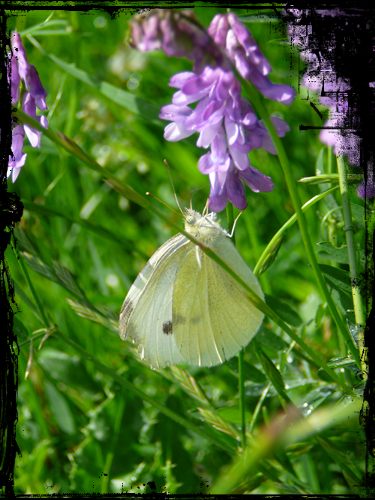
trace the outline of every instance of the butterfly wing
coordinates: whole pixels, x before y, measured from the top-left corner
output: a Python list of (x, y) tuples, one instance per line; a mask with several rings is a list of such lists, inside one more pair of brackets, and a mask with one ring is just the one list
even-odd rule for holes
[(131, 287), (123, 304), (120, 315), (120, 336), (124, 339), (129, 339), (138, 345), (140, 357), (150, 365), (156, 368), (183, 362), (183, 358), (176, 347), (174, 336), (172, 317), (172, 305), (173, 287), (178, 269), (184, 256), (186, 245), (193, 245), (182, 235), (177, 235), (170, 239), (157, 250), (140, 273)]
[[(175, 336), (177, 347), (186, 363), (202, 366), (210, 366), (221, 363), (238, 353), (241, 348), (247, 345), (258, 329), (263, 319), (263, 313), (256, 308), (249, 300), (243, 287), (238, 283), (219, 265), (194, 245), (185, 256), (176, 275), (176, 279), (173, 294), (173, 320)], [(211, 247), (259, 296), (264, 297), (261, 289), (255, 277), (230, 240), (223, 235), (215, 240)]]

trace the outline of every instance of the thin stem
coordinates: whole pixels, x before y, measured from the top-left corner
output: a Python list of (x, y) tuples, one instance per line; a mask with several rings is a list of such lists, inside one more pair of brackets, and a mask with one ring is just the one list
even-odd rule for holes
[(333, 151), (331, 147), (327, 147), (329, 148), (326, 148), (327, 156), (327, 173), (328, 175), (333, 173)]
[[(242, 348), (238, 355), (238, 380), (239, 402), (239, 408), (241, 419), (241, 443), (242, 447), (246, 447), (246, 422), (245, 399), (245, 387), (244, 364), (244, 352)], [(228, 204), (226, 209), (227, 217), (228, 230), (232, 231), (232, 227), (234, 222), (233, 207), (231, 204)], [(235, 245), (235, 235), (233, 232), (232, 240)]]
[(243, 448), (246, 446), (246, 423), (245, 400), (245, 385), (244, 362), (244, 352), (242, 348), (238, 356), (239, 385), (239, 398), (240, 404), (241, 426), (241, 444)]
[(34, 299), (41, 318), (45, 325), (47, 329), (50, 327), (50, 323), (45, 312), (30, 278), (29, 274), (25, 265), (22, 257), (16, 253), (16, 251), (15, 251), (17, 260), (18, 260), (20, 266), (27, 282), (29, 288)]
[(259, 400), (258, 401), (254, 411), (252, 417), (249, 427), (249, 433), (252, 433), (253, 430), (258, 416), (262, 407), (264, 401), (272, 385), (270, 381), (263, 390)]
[[(262, 252), (261, 249), (261, 245), (258, 236), (258, 231), (255, 226), (253, 217), (251, 215), (245, 217), (245, 222), (248, 235), (250, 243), (250, 248), (252, 249), (253, 259), (252, 266), (258, 261), (254, 259), (258, 259)], [(267, 274), (263, 274), (260, 279), (263, 291), (267, 294), (271, 294), (271, 288)], [(254, 272), (255, 274), (255, 268)]]
[(348, 191), (347, 178), (345, 164), (343, 159), (340, 155), (337, 159), (337, 165), (340, 181), (340, 190), (342, 201), (344, 224), (344, 228), (346, 239), (349, 264), (351, 283), (352, 281), (352, 290), (355, 318), (357, 325), (363, 326), (365, 322), (365, 316), (359, 289), (358, 284), (357, 265), (355, 252), (353, 228), (352, 222), (350, 202), (349, 200)]
[(350, 202), (348, 194), (348, 187), (346, 167), (342, 156), (337, 156), (337, 168), (339, 177), (340, 195), (341, 193), (344, 223), (344, 228), (346, 240), (349, 265), (352, 295), (355, 319), (356, 324), (359, 330), (358, 333), (358, 342), (361, 358), (363, 375), (366, 376), (366, 372), (364, 364), (365, 360), (363, 356), (365, 355), (364, 348), (364, 335), (365, 315), (360, 289), (358, 285), (358, 281), (357, 266), (354, 239)]
[[(339, 183), (339, 174), (320, 174), (320, 175), (305, 177), (298, 179), (298, 182), (304, 184), (311, 184), (334, 183)], [(347, 181), (350, 183), (358, 183), (363, 177), (363, 175), (356, 174), (347, 175)]]
[(271, 138), (275, 148), (282, 168), (289, 193), (297, 219), (302, 239), (308, 259), (316, 279), (320, 293), (326, 302), (338, 329), (346, 339), (346, 344), (356, 363), (360, 368), (360, 357), (356, 346), (341, 315), (336, 307), (326, 284), (322, 273), (317, 262), (313, 246), (302, 209), (300, 199), (284, 147), (280, 139), (270, 118), (265, 106), (258, 93), (247, 81), (244, 86), (249, 96), (249, 99), (257, 113), (263, 121)]

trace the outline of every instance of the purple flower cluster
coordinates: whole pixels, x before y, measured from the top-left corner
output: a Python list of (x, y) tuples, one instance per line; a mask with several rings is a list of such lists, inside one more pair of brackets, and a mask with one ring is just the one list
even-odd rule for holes
[[(188, 50), (186, 44), (182, 52), (180, 40), (188, 30), (184, 24), (175, 23), (173, 37), (165, 32), (165, 11), (152, 11), (151, 17), (147, 17), (133, 25), (133, 44), (140, 50), (162, 49), (169, 55), (183, 55), (195, 61), (194, 72), (184, 72), (174, 75), (170, 81), (170, 85), (178, 90), (173, 97), (172, 104), (164, 106), (161, 110), (160, 117), (171, 122), (165, 129), (164, 137), (170, 141), (177, 141), (199, 132), (197, 146), (210, 150), (200, 158), (198, 166), (201, 172), (209, 176), (211, 188), (209, 200), (209, 208), (216, 212), (223, 210), (229, 201), (241, 210), (247, 206), (245, 194), (244, 183), (254, 192), (273, 190), (272, 180), (250, 165), (248, 153), (255, 148), (262, 148), (271, 153), (275, 153), (270, 137), (265, 127), (255, 114), (250, 104), (241, 97), (241, 87), (233, 72), (233, 65), (242, 77), (252, 82), (266, 97), (285, 104), (290, 104), (296, 94), (290, 86), (273, 84), (268, 78), (271, 68), (250, 34), (234, 14), (217, 15), (212, 21), (206, 33), (201, 27), (193, 41), (194, 50)], [(282, 137), (290, 128), (281, 118), (272, 117), (278, 135)], [(190, 14), (189, 20), (197, 31), (197, 23)]]
[[(48, 123), (45, 117), (36, 115), (37, 108), (43, 111), (47, 110), (46, 100), (46, 92), (41, 83), (39, 76), (35, 67), (28, 62), (24, 48), (19, 33), (13, 32), (11, 39), (11, 52), (9, 64), (9, 73), (8, 77), (10, 84), (12, 105), (17, 105), (21, 103), (23, 111), (30, 116), (38, 121), (43, 127), (47, 127)], [(23, 152), (24, 139), (26, 135), (32, 147), (40, 147), (41, 132), (26, 125), (15, 124), (12, 130), (12, 154), (9, 158), (8, 169), (8, 175), (15, 182), (26, 160), (26, 153)]]
[[(252, 167), (249, 162), (248, 153), (254, 148), (263, 148), (272, 153), (275, 152), (269, 136), (264, 126), (257, 118), (250, 104), (241, 98), (241, 88), (233, 73), (220, 67), (212, 68), (208, 66), (199, 74), (187, 72), (176, 74), (170, 81), (171, 86), (179, 89), (173, 96), (172, 104), (162, 107), (160, 118), (172, 121), (165, 129), (164, 137), (170, 141), (177, 141), (199, 132), (197, 146), (211, 149), (199, 159), (199, 170), (210, 177), (211, 191), (209, 201), (210, 209), (216, 212), (220, 211), (225, 207), (228, 200), (240, 209), (246, 208), (246, 199), (242, 181), (255, 192), (272, 190), (273, 186), (271, 179)], [(288, 131), (287, 124), (274, 116), (273, 120), (280, 137)], [(193, 110), (188, 105), (197, 101), (197, 106)]]

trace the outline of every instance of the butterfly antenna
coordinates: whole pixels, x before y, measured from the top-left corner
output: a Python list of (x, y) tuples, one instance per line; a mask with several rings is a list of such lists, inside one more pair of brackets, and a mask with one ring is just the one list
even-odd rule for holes
[(152, 193), (150, 192), (145, 192), (146, 196), (149, 196), (154, 199), (160, 204), (164, 206), (170, 211), (176, 213), (177, 213), (176, 210), (163, 200), (158, 197)]
[(182, 209), (177, 196), (173, 180), (171, 173), (169, 164), (167, 160), (165, 159), (164, 158), (163, 162), (167, 169), (169, 180), (171, 184), (173, 192), (177, 207), (178, 207), (182, 215), (184, 214), (184, 211)]
[(234, 233), (237, 222), (240, 217), (241, 216), (243, 212), (241, 210), (238, 215), (236, 217), (233, 224), (232, 229), (229, 235), (229, 237), (232, 237)]

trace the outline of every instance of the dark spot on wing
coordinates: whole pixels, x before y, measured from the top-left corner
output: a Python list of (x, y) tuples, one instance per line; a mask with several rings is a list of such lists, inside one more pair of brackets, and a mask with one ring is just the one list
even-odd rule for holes
[(173, 333), (172, 323), (173, 322), (169, 320), (169, 321), (164, 322), (162, 328), (164, 333), (168, 335)]
[(191, 324), (197, 324), (199, 323), (201, 319), (200, 316), (195, 316), (191, 318), (190, 321)]
[(186, 322), (186, 318), (183, 316), (179, 315), (175, 315), (174, 319), (174, 323), (175, 325), (180, 324), (185, 324)]
[(187, 321), (191, 324), (197, 324), (201, 321), (201, 317), (199, 316), (195, 316), (190, 318), (186, 318), (186, 317), (180, 315), (176, 315), (174, 319), (174, 325), (182, 325), (187, 323)]

